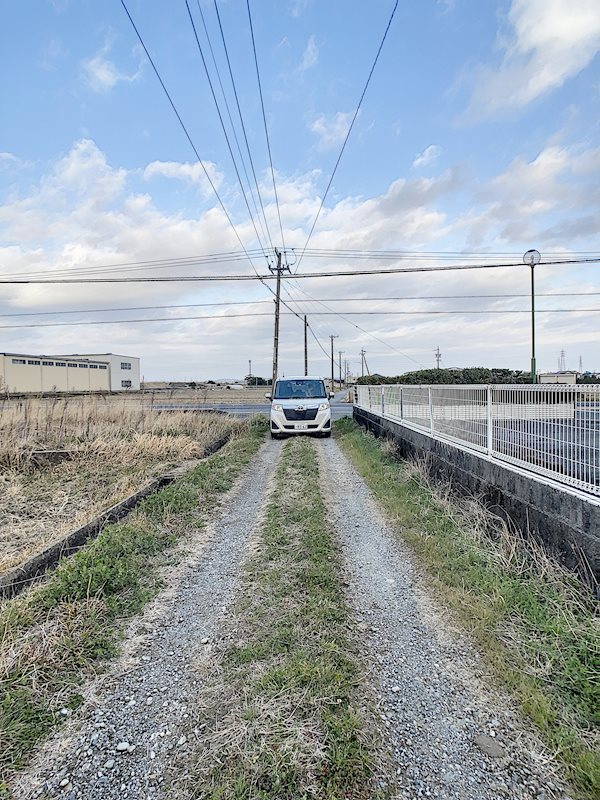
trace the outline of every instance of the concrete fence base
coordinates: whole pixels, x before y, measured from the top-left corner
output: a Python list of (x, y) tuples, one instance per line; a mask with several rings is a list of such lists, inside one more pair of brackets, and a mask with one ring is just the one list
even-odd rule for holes
[(600, 580), (600, 505), (498, 463), (479, 455), (440, 441), (362, 409), (354, 407), (353, 418), (375, 436), (393, 439), (403, 457), (424, 457), (432, 474), (452, 483), (456, 491), (476, 495), (488, 508), (513, 523), (525, 537), (533, 537), (564, 565), (575, 572), (597, 591)]

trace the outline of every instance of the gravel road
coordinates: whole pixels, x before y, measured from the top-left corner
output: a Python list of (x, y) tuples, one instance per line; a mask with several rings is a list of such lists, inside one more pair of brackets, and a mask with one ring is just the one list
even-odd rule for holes
[(197, 551), (175, 570), (171, 590), (165, 591), (137, 622), (135, 636), (129, 642), (128, 651), (105, 681), (100, 680), (78, 721), (70, 723), (43, 748), (35, 763), (13, 788), (14, 796), (20, 800), (34, 797), (95, 800), (138, 800), (159, 797), (162, 779), (174, 759), (181, 759), (189, 746), (190, 711), (187, 705), (198, 689), (198, 676), (191, 667), (200, 650), (210, 648), (234, 593), (238, 569), (247, 542), (259, 522), (267, 490), (281, 447), (270, 441), (264, 445), (234, 489), (224, 500), (209, 528), (198, 541)]
[(359, 623), (370, 664), (371, 679), (379, 695), (379, 710), (387, 746), (395, 763), (401, 798), (429, 797), (444, 800), (554, 799), (568, 797), (544, 758), (542, 748), (518, 720), (506, 698), (498, 696), (474, 650), (430, 596), (405, 544), (384, 518), (368, 488), (333, 439), (322, 442), (321, 459), (324, 486), (331, 513), (341, 539), (348, 574), (349, 598)]

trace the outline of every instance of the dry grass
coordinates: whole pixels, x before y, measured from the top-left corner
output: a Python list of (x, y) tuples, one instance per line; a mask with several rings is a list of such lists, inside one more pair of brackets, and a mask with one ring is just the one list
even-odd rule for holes
[(362, 684), (357, 643), (351, 638), (349, 612), (343, 594), (339, 553), (321, 493), (317, 456), (312, 439), (291, 439), (285, 445), (260, 531), (245, 567), (234, 606), (229, 609), (224, 640), (215, 653), (200, 664), (202, 690), (197, 701), (202, 732), (192, 763), (184, 768), (190, 777), (177, 787), (178, 796), (216, 800), (227, 798), (274, 800), (286, 798), (376, 798), (374, 738), (361, 709), (367, 695)]
[(600, 789), (600, 682), (600, 631), (597, 602), (587, 587), (536, 544), (534, 537), (512, 528), (484, 508), (478, 497), (456, 497), (450, 485), (428, 478), (426, 465), (396, 459), (395, 447), (381, 443), (346, 419), (335, 424), (339, 441), (422, 564), (435, 591), (474, 636), (498, 680), (510, 689), (524, 713), (538, 728), (547, 747), (565, 766), (568, 778), (574, 783), (573, 797), (598, 798)]
[[(128, 397), (121, 400), (87, 397), (66, 399), (13, 401), (0, 406), (0, 571), (10, 568), (91, 518), (102, 509), (126, 497), (146, 482), (172, 465), (201, 457), (209, 446), (229, 432), (239, 428), (239, 423), (220, 415), (177, 412), (157, 412)], [(57, 463), (49, 463), (45, 455), (49, 451), (56, 453)]]

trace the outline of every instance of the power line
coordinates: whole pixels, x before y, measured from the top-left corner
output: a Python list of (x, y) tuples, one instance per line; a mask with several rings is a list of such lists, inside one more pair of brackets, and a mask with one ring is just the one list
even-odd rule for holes
[(200, 155), (166, 86), (130, 13), (124, 0), (120, 1), (147, 57), (152, 67), (188, 141), (214, 193), (244, 252), (247, 256), (249, 262), (255, 270), (253, 262), (245, 247), (241, 238), (220, 196)]
[[(333, 313), (355, 328), (371, 338), (398, 353), (408, 360), (412, 361), (420, 366), (424, 366), (422, 363), (397, 348), (389, 343), (381, 339), (374, 334), (358, 325), (358, 324), (348, 319), (341, 313), (332, 311), (328, 306), (314, 298), (302, 288), (298, 287), (299, 291), (303, 294), (327, 309), (327, 313)], [(322, 312), (317, 312), (315, 313), (319, 314)]]
[(258, 241), (261, 247), (263, 247), (261, 236), (259, 234), (240, 174), (220, 108), (213, 85), (212, 81), (191, 11), (188, 0), (185, 0), (186, 7), (204, 69), (223, 133), (226, 141), (227, 146), (248, 213)]
[(242, 166), (250, 192), (253, 204), (263, 236), (270, 246), (271, 251), (275, 251), (268, 227), (265, 229), (257, 204), (253, 188), (248, 173), (245, 161), (239, 141), (235, 125), (232, 116), (216, 58), (200, 0), (197, 0), (197, 6), (201, 19), (211, 55), (213, 64), (219, 84), (224, 103), (235, 141)]
[[(220, 275), (184, 276), (174, 276), (89, 278), (53, 278), (43, 279), (31, 278), (10, 279), (0, 278), (0, 284), (43, 284), (126, 283), (197, 282), (236, 281), (259, 281), (264, 284), (268, 280), (273, 280), (277, 277), (272, 274), (256, 275), (224, 274)], [(523, 268), (523, 263), (513, 263), (442, 265), (423, 267), (386, 268), (366, 270), (303, 273), (294, 275), (294, 280), (337, 277), (356, 277), (378, 275), (443, 272), (482, 269)], [(589, 258), (587, 259), (566, 259), (559, 261), (541, 261), (536, 267), (599, 263), (600, 258)]]
[[(54, 276), (85, 275), (91, 275), (118, 272), (127, 272), (169, 269), (180, 267), (201, 266), (211, 264), (229, 263), (248, 260), (245, 252), (233, 252), (211, 255), (183, 257), (178, 258), (137, 261), (98, 265), (94, 267), (81, 268), (77, 267), (54, 270), (47, 270), (30, 272), (6, 273), (3, 277), (28, 277), (50, 275)], [(248, 253), (254, 256), (264, 255), (265, 251), (261, 249), (248, 249)]]
[(249, 0), (246, 0), (252, 43), (261, 107), (268, 152), (271, 173), (275, 199), (283, 249), (285, 249), (285, 240), (283, 230), (274, 170), (269, 136), (267, 123), (259, 68), (251, 12)]
[(393, 8), (367, 79), (343, 143), (340, 152), (336, 161), (328, 183), (309, 233), (301, 255), (296, 268), (296, 272), (299, 267), (306, 249), (311, 239), (319, 217), (332, 184), (340, 162), (356, 120), (376, 66), (395, 14), (398, 4), (398, 0), (395, 0)]
[[(163, 310), (184, 308), (221, 307), (247, 305), (260, 305), (271, 304), (273, 300), (255, 299), (257, 300), (233, 301), (224, 301), (200, 303), (191, 303), (160, 305), (119, 307), (49, 311), (37, 311), (6, 313), (0, 313), (0, 318), (9, 318), (29, 316), (47, 316), (73, 314), (106, 313), (128, 311)], [(499, 295), (449, 295), (439, 296), (367, 297), (327, 298), (313, 298), (312, 307), (319, 303), (399, 301), (453, 299), (503, 298), (507, 299), (529, 297), (527, 294)], [(600, 296), (600, 292), (575, 292), (573, 293), (535, 293), (537, 297)], [(299, 306), (310, 301), (295, 300), (290, 296), (290, 302)], [(300, 313), (314, 313), (304, 311)]]
[(242, 113), (232, 68), (225, 36), (218, 7), (217, 0), (214, 0), (214, 6), (218, 23), (231, 81), (232, 87), (240, 121), (252, 172), (255, 183), (265, 225), (272, 250), (274, 249), (260, 188), (249, 143), (246, 129)]
[[(71, 322), (33, 323), (0, 325), (0, 329), (27, 328), (40, 328), (65, 326), (69, 327), (154, 322), (177, 322), (193, 320), (231, 319), (255, 317), (272, 317), (272, 312), (244, 312), (244, 313), (192, 316), (170, 317), (153, 317), (130, 319), (108, 320), (87, 320)], [(424, 316), (453, 315), (530, 314), (530, 309), (518, 310), (442, 310), (420, 311), (347, 311), (346, 313), (352, 316)], [(600, 313), (600, 308), (546, 309), (536, 310), (536, 314), (573, 313)], [(373, 334), (344, 317), (346, 322), (372, 338), (406, 358), (420, 364), (414, 359)], [(331, 311), (310, 312), (312, 316), (340, 316), (339, 312)], [(286, 313), (282, 311), (282, 315), (293, 316), (302, 320), (302, 316), (296, 312), (282, 300), (284, 306), (290, 310)]]

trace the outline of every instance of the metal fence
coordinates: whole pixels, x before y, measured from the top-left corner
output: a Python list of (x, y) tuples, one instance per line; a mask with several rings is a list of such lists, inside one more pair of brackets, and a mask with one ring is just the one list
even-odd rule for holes
[(581, 490), (600, 496), (600, 385), (437, 385), (427, 386), (399, 385), (356, 386), (356, 406), (443, 441), (484, 454), (487, 458), (514, 464)]

